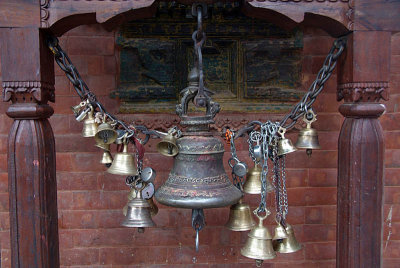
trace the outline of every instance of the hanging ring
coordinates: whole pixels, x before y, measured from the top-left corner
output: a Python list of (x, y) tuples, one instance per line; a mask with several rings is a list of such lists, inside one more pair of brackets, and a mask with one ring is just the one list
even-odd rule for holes
[(196, 252), (200, 251), (199, 250), (199, 229), (196, 228), (196, 233), (195, 244)]

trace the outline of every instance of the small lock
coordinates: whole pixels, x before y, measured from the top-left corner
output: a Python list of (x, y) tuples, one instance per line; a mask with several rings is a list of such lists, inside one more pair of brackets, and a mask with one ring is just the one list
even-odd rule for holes
[(256, 160), (259, 161), (262, 159), (263, 153), (262, 146), (260, 145), (255, 145), (253, 148), (253, 153)]
[(142, 193), (142, 197), (145, 199), (151, 199), (149, 198), (153, 197), (155, 190), (154, 184), (153, 183), (149, 183), (143, 188)]
[(246, 175), (247, 171), (247, 165), (245, 163), (241, 162), (237, 162), (233, 167), (233, 172), (236, 176), (240, 177), (244, 177)]
[(140, 176), (141, 180), (148, 183), (153, 182), (156, 176), (156, 171), (150, 167), (147, 167), (143, 169)]

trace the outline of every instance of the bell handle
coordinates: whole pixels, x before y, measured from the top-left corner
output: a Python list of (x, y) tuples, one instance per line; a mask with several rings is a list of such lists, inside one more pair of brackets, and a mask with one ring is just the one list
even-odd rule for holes
[[(232, 168), (233, 168), (235, 164), (239, 163), (240, 162), (239, 159), (238, 159), (235, 157), (231, 157), (228, 161), (228, 165)], [(235, 163), (233, 164), (232, 165), (232, 161), (235, 161)]]
[(263, 216), (259, 214), (259, 211), (257, 207), (253, 212), (260, 221), (262, 221), (266, 219), (271, 213), (267, 208), (265, 211), (265, 215), (263, 215)]
[(282, 139), (286, 138), (284, 136), (287, 130), (286, 128), (280, 126), (277, 132), (278, 132)]
[(316, 115), (312, 109), (309, 109), (304, 115), (303, 117), (303, 121), (307, 124), (307, 128), (311, 128), (311, 124), (317, 120), (316, 117)]

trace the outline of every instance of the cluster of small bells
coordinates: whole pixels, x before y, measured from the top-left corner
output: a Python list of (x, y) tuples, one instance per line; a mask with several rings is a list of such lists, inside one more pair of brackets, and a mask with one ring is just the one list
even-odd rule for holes
[[(125, 180), (131, 189), (128, 196), (128, 204), (123, 208), (124, 220), (121, 226), (130, 227), (137, 227), (139, 232), (143, 232), (145, 227), (155, 227), (152, 217), (157, 214), (158, 209), (153, 200), (155, 191), (153, 183), (156, 173), (151, 167), (141, 168), (141, 161), (138, 157), (140, 153), (136, 152), (137, 160), (128, 151), (128, 143), (133, 142), (136, 148), (140, 145), (132, 133), (116, 128), (115, 121), (99, 111), (94, 115), (94, 110), (89, 101), (83, 101), (78, 105), (71, 107), (78, 121), (83, 121), (82, 136), (87, 137), (94, 137), (97, 146), (104, 151), (100, 162), (108, 167), (107, 173), (129, 176)], [(251, 230), (248, 235), (248, 239), (241, 251), (242, 255), (256, 260), (257, 267), (264, 261), (276, 257), (276, 252), (283, 253), (292, 253), (301, 249), (301, 245), (297, 242), (291, 225), (285, 222), (277, 222), (273, 238), (263, 222), (270, 213), (267, 209), (263, 217), (256, 209), (252, 212), (260, 219), (257, 226), (254, 220), (249, 206), (243, 202), (243, 194), (262, 194), (262, 184), (261, 180), (262, 170), (256, 161), (253, 168), (247, 170), (247, 165), (239, 161), (235, 165), (231, 165), (233, 174), (238, 174), (246, 177), (245, 182), (237, 189), (230, 183), (224, 187), (229, 190), (229, 194), (225, 193), (227, 200), (223, 201), (218, 200), (218, 205), (212, 204), (208, 207), (204, 198), (200, 201), (206, 204), (201, 207), (200, 216), (204, 217), (202, 213), (202, 208), (220, 207), (231, 204), (229, 217), (226, 227), (233, 231), (246, 231)], [(183, 152), (185, 141), (198, 140), (203, 134), (205, 139), (210, 139), (207, 144), (214, 142), (213, 148), (218, 148), (218, 154), (223, 155), (223, 145), (222, 153), (219, 139), (207, 136), (206, 128), (201, 132), (195, 128), (191, 134), (190, 130), (183, 135), (177, 127), (173, 127), (166, 133), (158, 132), (163, 139), (157, 145), (157, 149), (162, 155), (176, 157), (179, 153), (186, 154), (185, 159), (190, 158), (190, 154), (206, 155), (202, 152)], [(279, 132), (280, 137), (277, 149), (278, 156), (282, 156), (295, 151), (299, 148), (310, 150), (320, 148), (317, 134), (315, 129), (311, 128), (311, 123), (316, 120), (315, 114), (311, 110), (305, 114), (303, 119), (307, 127), (301, 130), (295, 148), (290, 141), (284, 137), (285, 130)], [(187, 196), (193, 202), (185, 205), (186, 199), (180, 203), (179, 197), (167, 196), (167, 202), (161, 190), (157, 199), (161, 203), (172, 206), (193, 209), (198, 206), (192, 204), (196, 198)], [(257, 144), (252, 146), (249, 142), (254, 157), (259, 161), (264, 158), (261, 146)], [(112, 157), (109, 146), (113, 143), (118, 145), (119, 151)], [(174, 167), (168, 179), (174, 179), (176, 169), (179, 169), (179, 161), (175, 160)], [(266, 192), (277, 191), (276, 186), (267, 181)], [(186, 117), (182, 115), (183, 126), (187, 122), (195, 121), (196, 117)], [(191, 80), (189, 86), (196, 86), (195, 78)], [(207, 119), (213, 118), (219, 110), (217, 108), (215, 113)], [(197, 230), (196, 244), (198, 242), (198, 232), (203, 226)], [(223, 171), (222, 162), (216, 162), (221, 167)], [(200, 175), (204, 179), (210, 176)], [(193, 98), (186, 98), (186, 102)], [(191, 170), (190, 165), (185, 168)], [(159, 188), (169, 187), (164, 185)], [(197, 187), (191, 185), (192, 189)], [(204, 145), (204, 140), (200, 145)]]

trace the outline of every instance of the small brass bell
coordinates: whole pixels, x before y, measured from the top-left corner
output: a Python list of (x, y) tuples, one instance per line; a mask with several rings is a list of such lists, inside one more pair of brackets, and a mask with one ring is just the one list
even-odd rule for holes
[(94, 137), (97, 143), (111, 144), (112, 143), (117, 139), (118, 134), (113, 128), (110, 123), (106, 122), (105, 119), (106, 116), (104, 116), (103, 123), (99, 125), (97, 132)]
[(288, 224), (286, 224), (286, 229), (287, 237), (282, 240), (274, 240), (273, 243), (275, 251), (282, 253), (292, 253), (297, 251), (301, 249), (301, 245), (296, 240), (292, 226)]
[(248, 233), (248, 238), (244, 246), (241, 250), (241, 254), (246, 257), (251, 258), (256, 260), (257, 267), (260, 267), (264, 259), (265, 260), (276, 258), (276, 254), (273, 248), (271, 236), (267, 228), (263, 226), (263, 221), (270, 214), (269, 210), (265, 216), (259, 216), (255, 209), (254, 214), (259, 218), (259, 222), (258, 226), (251, 230), (249, 234)]
[(174, 129), (170, 129), (168, 132), (168, 133), (157, 145), (157, 149), (159, 153), (165, 156), (174, 156), (178, 154), (179, 150), (176, 144), (176, 141), (177, 139), (175, 135)]
[[(130, 201), (136, 197), (136, 189), (132, 188), (127, 197), (128, 201), (129, 204), (129, 202)], [(126, 204), (123, 209), (123, 215), (125, 216), (127, 215), (128, 205), (128, 204), (127, 204)]]
[[(307, 154), (309, 154), (310, 150), (316, 149), (320, 149), (321, 148), (319, 144), (317, 130), (312, 128), (311, 127), (311, 123), (315, 122), (316, 120), (316, 116), (312, 110), (311, 110), (304, 115), (303, 121), (307, 124), (306, 128), (302, 129), (299, 134), (298, 139), (295, 146), (300, 149), (307, 149)], [(307, 118), (312, 118), (310, 119)]]
[(280, 133), (281, 138), (278, 143), (278, 153), (276, 153), (280, 156), (283, 155), (296, 151), (297, 149), (298, 148), (294, 147), (290, 139), (285, 138), (284, 135), (287, 129), (280, 127), (278, 131), (279, 135)]
[(101, 164), (103, 164), (107, 165), (112, 164), (113, 160), (112, 156), (110, 152), (111, 151), (103, 151), (103, 153), (102, 157), (100, 161)]
[(123, 152), (121, 153), (116, 153), (113, 161), (111, 166), (107, 170), (108, 173), (120, 175), (126, 175), (137, 176), (138, 172), (136, 168), (135, 161), (133, 156), (127, 152), (127, 143), (124, 143)]
[[(256, 164), (253, 168), (249, 169), (249, 170), (246, 176), (246, 180), (243, 186), (243, 191), (244, 193), (253, 194), (260, 194), (261, 192), (261, 168)], [(274, 190), (274, 188), (271, 183), (267, 180), (267, 192), (270, 192)]]
[(285, 229), (282, 225), (282, 224), (278, 222), (278, 224), (275, 228), (273, 241), (274, 240), (280, 240), (288, 237), (288, 235)]
[(127, 227), (153, 227), (156, 225), (155, 224), (152, 219), (150, 213), (150, 206), (148, 202), (142, 198), (140, 189), (137, 193), (136, 197), (129, 201), (125, 220), (123, 221), (121, 225)]
[(252, 229), (255, 225), (255, 223), (252, 217), (249, 205), (243, 203), (243, 198), (241, 198), (238, 202), (238, 203), (231, 206), (230, 209), (229, 217), (228, 221), (225, 226), (229, 229), (233, 231), (246, 231)]
[(93, 109), (94, 108), (90, 107), (90, 111), (88, 113), (88, 118), (85, 119), (83, 123), (82, 136), (85, 137), (94, 137), (97, 131), (97, 124), (93, 115)]

